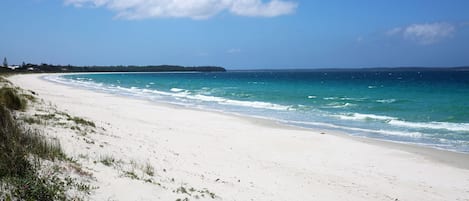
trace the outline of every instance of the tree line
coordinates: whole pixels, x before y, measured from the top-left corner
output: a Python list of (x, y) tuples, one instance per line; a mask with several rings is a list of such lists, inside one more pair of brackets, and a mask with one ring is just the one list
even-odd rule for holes
[(17, 72), (48, 72), (52, 73), (59, 72), (224, 72), (227, 70), (225, 68), (216, 66), (196, 66), (190, 67), (174, 65), (157, 65), (137, 66), (133, 65), (129, 66), (78, 66), (66, 65), (40, 64), (30, 64), (32, 63), (25, 64), (23, 61), (23, 64), (17, 68), (13, 70), (8, 68), (8, 63), (5, 57), (3, 65), (5, 67), (0, 70), (4, 72), (8, 71)]

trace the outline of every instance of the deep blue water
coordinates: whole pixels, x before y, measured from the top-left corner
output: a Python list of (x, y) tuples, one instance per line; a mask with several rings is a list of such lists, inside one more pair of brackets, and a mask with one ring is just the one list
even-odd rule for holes
[(187, 106), (242, 114), (272, 119), (285, 123), (304, 127), (339, 130), (354, 135), (408, 143), (412, 143), (444, 149), (469, 153), (469, 72), (453, 72), (449, 71), (429, 72), (324, 72), (267, 71), (253, 72), (201, 73), (159, 73), (107, 74), (80, 74), (61, 76), (50, 76), (45, 79), (100, 91), (156, 101), (168, 102)]

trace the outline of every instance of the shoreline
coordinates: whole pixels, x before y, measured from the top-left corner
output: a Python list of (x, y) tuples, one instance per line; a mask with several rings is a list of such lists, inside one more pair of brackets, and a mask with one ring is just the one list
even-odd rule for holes
[[(344, 133), (350, 136), (362, 137), (401, 144), (408, 144), (426, 147), (453, 152), (469, 154), (466, 143), (461, 143), (450, 137), (443, 137), (452, 134), (459, 136), (459, 131), (464, 132), (467, 125), (464, 123), (458, 123), (431, 121), (413, 121), (401, 119), (392, 115), (384, 114), (375, 115), (373, 112), (359, 111), (343, 111), (335, 113), (326, 114), (326, 120), (308, 120), (310, 115), (314, 119), (324, 115), (316, 115), (311, 111), (306, 115), (296, 112), (292, 112), (292, 117), (284, 118), (282, 113), (274, 112), (280, 107), (285, 107), (278, 110), (285, 111), (291, 108), (295, 111), (296, 104), (273, 103), (267, 100), (246, 100), (232, 99), (221, 96), (201, 95), (198, 91), (178, 93), (183, 89), (173, 88), (169, 91), (165, 90), (157, 89), (147, 86), (125, 88), (120, 88), (119, 84), (114, 83), (108, 86), (90, 82), (77, 83), (59, 78), (49, 78), (48, 81), (56, 82), (60, 84), (91, 90), (101, 93), (107, 93), (144, 100), (173, 105), (191, 109), (198, 109), (215, 112), (219, 112), (231, 115), (235, 115), (265, 119), (301, 128), (316, 130), (325, 130)], [(202, 102), (197, 104), (191, 104), (192, 99)], [(428, 128), (430, 131), (412, 130), (417, 128), (418, 129)], [(154, 97), (153, 93), (161, 93), (165, 95)], [(256, 106), (257, 103), (265, 104), (269, 104), (272, 106), (266, 105)], [(398, 125), (403, 123), (403, 125), (395, 127), (391, 125)], [(179, 97), (184, 100), (178, 101)], [(263, 109), (257, 111), (258, 107)], [(401, 130), (401, 126), (406, 129)], [(437, 131), (441, 128), (441, 133)], [(435, 132), (439, 135), (434, 136)]]
[[(299, 200), (304, 199), (335, 200), (339, 199), (358, 200), (416, 200), (464, 200), (469, 194), (465, 186), (469, 186), (469, 154), (465, 154), (411, 145), (351, 136), (338, 132), (327, 130), (316, 130), (298, 127), (271, 120), (180, 106), (167, 103), (158, 103), (68, 86), (41, 79), (44, 74), (16, 75), (7, 78), (20, 87), (38, 92), (39, 96), (71, 114), (86, 117), (103, 126), (112, 138), (104, 136), (93, 136), (97, 142), (102, 141), (105, 147), (96, 149), (97, 154), (110, 154), (139, 161), (145, 161), (161, 168), (157, 172), (181, 182), (212, 190), (224, 200)], [(126, 186), (128, 191), (135, 193), (143, 191), (142, 196), (155, 197), (155, 191), (165, 191), (160, 189), (150, 189), (145, 185), (141, 184), (129, 187), (133, 182), (110, 177), (107, 171), (96, 171), (98, 183), (112, 185), (97, 191), (96, 200), (112, 197), (124, 196), (119, 190)], [(66, 143), (69, 151), (88, 152), (71, 141)], [(167, 200), (175, 193), (167, 192), (155, 199)], [(113, 180), (124, 182), (124, 186), (113, 184)], [(68, 136), (59, 136), (65, 140)], [(90, 167), (95, 170), (103, 168)]]
[[(411, 153), (418, 154), (432, 160), (450, 165), (456, 167), (467, 169), (469, 169), (469, 153), (454, 151), (456, 150), (447, 150), (429, 146), (414, 144), (416, 143), (394, 141), (390, 140), (376, 138), (372, 138), (364, 136), (356, 136), (350, 135), (345, 132), (332, 129), (311, 128), (288, 124), (279, 120), (261, 117), (251, 116), (245, 114), (200, 108), (191, 107), (168, 102), (157, 102), (142, 98), (137, 98), (152, 104), (160, 105), (177, 109), (185, 109), (198, 111), (218, 113), (222, 115), (235, 116), (242, 120), (247, 120), (253, 123), (264, 126), (288, 129), (295, 129), (305, 131), (322, 131), (319, 133), (324, 133), (355, 140), (359, 142), (364, 142), (369, 144), (383, 146), (398, 150), (404, 150)], [(58, 83), (46, 79), (43, 77), (51, 74), (41, 74), (40, 79), (49, 82), (84, 90), (89, 90), (89, 89)], [(89, 73), (64, 73), (61, 75), (86, 74), (110, 74), (108, 73), (93, 72)], [(118, 94), (110, 94), (111, 95), (132, 99), (132, 97)], [(91, 90), (93, 92), (109, 94), (98, 90)], [(152, 73), (150, 72), (131, 72), (134, 73)], [(117, 74), (126, 72), (116, 72)], [(187, 73), (185, 72), (175, 72), (178, 73)], [(164, 73), (171, 73), (169, 72), (161, 72)]]

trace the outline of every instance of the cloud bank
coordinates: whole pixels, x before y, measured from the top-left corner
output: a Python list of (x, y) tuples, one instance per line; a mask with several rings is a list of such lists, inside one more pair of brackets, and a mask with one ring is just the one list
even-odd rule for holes
[(223, 11), (227, 11), (233, 14), (241, 16), (260, 17), (272, 17), (294, 13), (297, 7), (297, 3), (287, 0), (270, 0), (266, 2), (261, 0), (65, 0), (65, 5), (72, 5), (76, 7), (83, 7), (87, 6), (96, 7), (104, 7), (117, 13), (117, 17), (127, 19), (165, 18), (180, 18), (207, 19)]
[(456, 31), (456, 27), (454, 25), (447, 23), (427, 23), (425, 24), (414, 24), (404, 27), (397, 27), (390, 30), (385, 33), (389, 36), (402, 36), (404, 39), (411, 40), (423, 45), (428, 45), (436, 43), (442, 40), (451, 36)]

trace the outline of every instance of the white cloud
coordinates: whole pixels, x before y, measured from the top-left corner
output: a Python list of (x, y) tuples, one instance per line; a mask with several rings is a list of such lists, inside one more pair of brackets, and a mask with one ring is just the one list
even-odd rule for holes
[(105, 7), (116, 12), (118, 18), (133, 19), (158, 18), (170, 17), (179, 18), (207, 19), (223, 11), (228, 11), (234, 14), (242, 16), (272, 17), (294, 13), (298, 4), (289, 0), (270, 0), (267, 2), (260, 0), (64, 0), (66, 5), (72, 5), (78, 7), (90, 6), (93, 7)]
[(288, 14), (292, 13), (296, 8), (297, 4), (289, 1), (273, 0), (267, 3), (264, 3), (260, 0), (234, 0), (233, 3), (229, 9), (232, 13), (243, 16), (256, 16), (271, 17)]
[(401, 36), (405, 39), (415, 41), (420, 44), (424, 45), (428, 45), (436, 43), (442, 40), (451, 36), (456, 31), (456, 27), (454, 25), (447, 23), (427, 23), (425, 24), (413, 24), (406, 27), (400, 27), (394, 28), (386, 32), (386, 35), (391, 36), (397, 36), (395, 35)]

